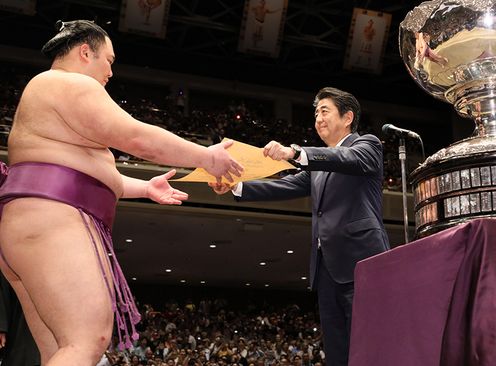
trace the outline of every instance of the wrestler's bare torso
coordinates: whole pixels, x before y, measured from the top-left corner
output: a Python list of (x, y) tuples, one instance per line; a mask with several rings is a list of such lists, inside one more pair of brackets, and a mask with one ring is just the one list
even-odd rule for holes
[[(62, 334), (71, 328), (65, 322), (68, 318), (79, 329), (86, 323), (91, 329), (91, 319), (112, 328), (112, 316), (111, 301), (98, 262), (104, 263), (103, 267), (107, 278), (111, 275), (105, 260), (107, 254), (102, 246), (93, 247), (80, 214), (74, 207), (57, 201), (31, 197), (15, 199), (4, 205), (0, 225), (0, 247), (4, 256), (0, 260), (0, 268), (17, 292), (30, 327), (45, 360), (57, 351), (62, 343), (57, 343), (54, 334)], [(114, 159), (107, 147), (93, 141), (76, 130), (78, 113), (67, 113), (70, 108), (75, 109), (74, 90), (80, 80), (89, 76), (57, 70), (49, 70), (33, 78), (25, 88), (18, 106), (8, 144), (10, 165), (23, 162), (45, 162), (63, 165), (80, 171), (96, 178), (114, 191), (117, 197), (121, 196), (124, 182), (116, 168)], [(93, 305), (85, 304), (85, 298), (99, 301)], [(94, 238), (98, 236), (92, 224), (90, 230)], [(64, 115), (73, 120), (67, 122)], [(100, 128), (95, 121), (94, 129)], [(80, 103), (89, 103), (83, 99)]]
[[(74, 90), (67, 89), (76, 87), (82, 78), (90, 78), (84, 75), (57, 70), (49, 70), (38, 75), (29, 82), (22, 95), (17, 109), (8, 143), (9, 165), (24, 162), (44, 162), (57, 164), (72, 168), (94, 177), (112, 189), (118, 198), (122, 195), (123, 187), (122, 178), (115, 165), (115, 161), (112, 154), (107, 147), (92, 141), (75, 130), (78, 120), (65, 121), (65, 118), (77, 119), (78, 114), (67, 113), (68, 107), (74, 109)], [(4, 205), (0, 227), (0, 244), (8, 263), (15, 272), (22, 273), (24, 265), (31, 263), (26, 258), (41, 259), (43, 250), (50, 252), (49, 248), (57, 242), (54, 237), (62, 238), (61, 242), (74, 242), (75, 237), (86, 234), (79, 212), (71, 206), (55, 201), (31, 197), (27, 197), (14, 200)], [(4, 266), (4, 271), (11, 280), (17, 276)], [(100, 128), (95, 122), (93, 129)], [(96, 84), (96, 88), (104, 86)]]
[[(90, 140), (74, 130), (71, 125), (78, 122), (73, 120), (69, 125), (64, 119), (58, 107), (67, 103), (65, 96), (69, 94), (67, 88), (73, 85), (66, 80), (76, 75), (64, 71), (50, 70), (33, 78), (26, 87), (20, 101), (9, 138), (9, 161), (11, 165), (16, 163), (28, 161), (48, 162), (67, 166), (92, 176), (108, 186), (120, 197), (122, 193), (122, 179), (115, 165), (114, 157), (107, 147)], [(95, 124), (94, 128), (98, 130), (99, 126)]]

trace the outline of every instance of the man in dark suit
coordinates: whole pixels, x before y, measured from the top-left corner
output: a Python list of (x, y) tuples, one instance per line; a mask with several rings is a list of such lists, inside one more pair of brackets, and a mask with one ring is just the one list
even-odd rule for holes
[(40, 356), (36, 345), (27, 325), (21, 306), (13, 290), (1, 272), (0, 273), (0, 360), (2, 366), (40, 366)]
[[(238, 201), (282, 200), (308, 196), (312, 196), (312, 239), (310, 269), (311, 286), (318, 294), (320, 316), (324, 339), (324, 347), (327, 366), (347, 365), (351, 324), (352, 303), (354, 291), (354, 270), (356, 262), (389, 249), (388, 239), (382, 221), (382, 200), (383, 158), (381, 142), (373, 135), (361, 136), (356, 132), (360, 115), (360, 105), (354, 96), (338, 89), (328, 87), (320, 90), (315, 98), (315, 129), (327, 147), (301, 147), (294, 145), (287, 147), (273, 140), (264, 147), (264, 155), (277, 160), (295, 160), (303, 171), (278, 180), (243, 182), (231, 188)], [(222, 194), (228, 190), (226, 185), (210, 184), (218, 194)]]

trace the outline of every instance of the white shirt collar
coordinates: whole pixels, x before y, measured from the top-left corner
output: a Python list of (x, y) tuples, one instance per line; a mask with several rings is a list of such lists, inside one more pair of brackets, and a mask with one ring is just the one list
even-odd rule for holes
[(348, 134), (344, 137), (337, 143), (335, 147), (341, 146), (344, 141), (347, 137), (351, 135), (351, 133)]

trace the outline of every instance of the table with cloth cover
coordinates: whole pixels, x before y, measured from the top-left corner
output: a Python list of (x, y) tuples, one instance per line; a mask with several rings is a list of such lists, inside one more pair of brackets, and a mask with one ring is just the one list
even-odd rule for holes
[(474, 220), (445, 230), (359, 262), (355, 271), (355, 291), (349, 366), (496, 366), (496, 219), (487, 218)]

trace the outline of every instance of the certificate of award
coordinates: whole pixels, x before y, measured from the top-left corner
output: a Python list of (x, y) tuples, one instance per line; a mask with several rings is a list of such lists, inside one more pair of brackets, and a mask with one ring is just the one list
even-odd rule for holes
[[(277, 161), (263, 155), (263, 148), (260, 148), (234, 140), (233, 145), (227, 150), (234, 159), (245, 168), (240, 177), (232, 175), (234, 182), (228, 182), (226, 178), (222, 176), (222, 183), (234, 184), (239, 182), (253, 180), (267, 177), (287, 169), (296, 169), (295, 166), (284, 160)], [(218, 180), (202, 168), (198, 168), (189, 174), (179, 179), (174, 179), (174, 181), (193, 182), (210, 182), (214, 183)]]

